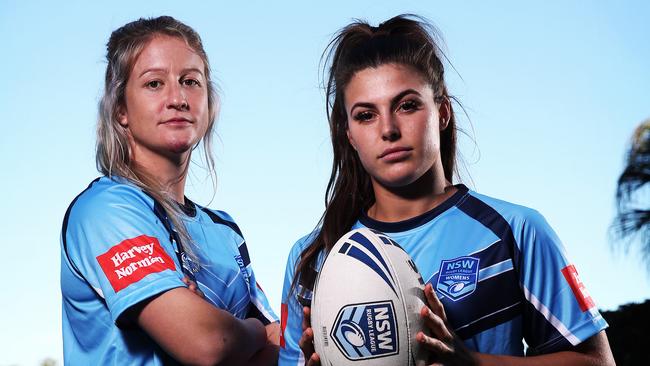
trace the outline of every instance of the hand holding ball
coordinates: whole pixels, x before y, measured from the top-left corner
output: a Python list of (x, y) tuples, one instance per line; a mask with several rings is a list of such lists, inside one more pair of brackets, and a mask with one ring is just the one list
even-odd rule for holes
[(419, 313), (425, 304), (423, 281), (413, 261), (400, 246), (384, 234), (364, 228), (350, 231), (336, 243), (325, 260), (315, 284), (311, 313), (311, 324), (314, 334), (314, 346), (322, 365), (374, 365), (378, 366), (423, 364), (425, 356), (414, 336), (424, 327)]

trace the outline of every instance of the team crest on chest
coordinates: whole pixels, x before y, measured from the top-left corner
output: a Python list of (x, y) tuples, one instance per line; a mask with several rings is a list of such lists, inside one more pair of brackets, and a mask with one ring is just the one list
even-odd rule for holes
[(453, 301), (457, 301), (473, 293), (477, 287), (480, 259), (468, 256), (464, 256), (448, 260), (443, 260), (440, 267), (436, 289), (448, 297)]

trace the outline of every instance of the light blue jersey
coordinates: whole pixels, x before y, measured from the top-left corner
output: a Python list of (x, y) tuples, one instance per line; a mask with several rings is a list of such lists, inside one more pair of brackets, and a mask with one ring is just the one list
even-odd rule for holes
[[(102, 177), (96, 180), (72, 202), (65, 215), (62, 232), (61, 285), (63, 300), (63, 328), (64, 360), (66, 365), (157, 365), (175, 363), (133, 321), (128, 310), (145, 300), (171, 289), (185, 286), (176, 245), (162, 221), (153, 210), (159, 206), (152, 198), (123, 179)], [(187, 215), (184, 222), (193, 242), (192, 248), (198, 258), (199, 267), (195, 265), (194, 278), (207, 301), (239, 318), (257, 317), (265, 324), (277, 321), (265, 295), (257, 284), (243, 237), (238, 227), (226, 213), (197, 206), (188, 200), (183, 208)]]
[[(537, 211), (485, 196), (469, 190), (464, 185), (458, 185), (456, 193), (439, 206), (424, 214), (405, 221), (394, 223), (379, 222), (363, 215), (352, 228), (366, 227), (383, 232), (397, 242), (413, 258), (425, 282), (432, 284), (443, 304), (450, 324), (456, 333), (470, 349), (482, 353), (524, 356), (523, 339), (528, 346), (528, 354), (543, 354), (565, 350), (582, 342), (607, 327), (579, 278), (574, 266), (568, 261), (561, 242), (545, 220)], [(298, 241), (291, 250), (286, 267), (282, 308), (280, 365), (303, 365), (304, 361), (298, 342), (301, 336), (302, 308), (298, 294), (289, 292), (296, 266), (302, 252), (316, 236), (312, 233)], [(302, 304), (311, 300), (311, 292), (298, 285)], [(321, 254), (317, 267), (322, 264), (323, 258)]]

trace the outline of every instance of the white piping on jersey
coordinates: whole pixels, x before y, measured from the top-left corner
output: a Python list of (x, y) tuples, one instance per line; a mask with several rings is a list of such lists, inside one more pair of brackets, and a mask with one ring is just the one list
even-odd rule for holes
[[(253, 304), (258, 310), (263, 315), (271, 322), (274, 322), (278, 320), (267, 311), (267, 310), (257, 297), (253, 295), (250, 299)], [(299, 365), (304, 365), (304, 359), (302, 364)], [(255, 284), (253, 284), (253, 286), (258, 286)]]
[(302, 351), (299, 352), (298, 363), (297, 361), (296, 366), (303, 366), (307, 363), (305, 363), (304, 355)]
[[(219, 304), (213, 304), (216, 306), (220, 308), (227, 308), (227, 306), (221, 297), (211, 289), (207, 286), (204, 284), (202, 284), (202, 288), (199, 288), (203, 291), (206, 290), (212, 294), (221, 302), (222, 306), (217, 305)], [(197, 284), (201, 284), (201, 283), (197, 281)], [(206, 296), (206, 298), (210, 299), (210, 298)]]
[(507, 267), (501, 271), (490, 274), (484, 277), (481, 277), (481, 273), (486, 273), (491, 269), (495, 268), (496, 267), (502, 266), (508, 262), (512, 262), (511, 261), (510, 259), (507, 259), (503, 261), (484, 268), (479, 271), (478, 277), (479, 277), (478, 281), (480, 282), (496, 276), (505, 272), (513, 270), (512, 266)]
[(239, 311), (238, 306), (244, 301), (250, 298), (248, 297), (250, 296), (244, 295), (239, 301), (230, 307), (232, 309), (237, 311), (232, 311), (234, 312)]
[(218, 276), (216, 275), (212, 272), (206, 267), (202, 267), (201, 270), (206, 272), (219, 281), (223, 284), (228, 287), (230, 285), (227, 283), (222, 279)]
[(101, 289), (102, 288), (96, 288), (98, 287), (91, 286), (96, 293), (103, 299), (105, 299), (103, 292)]
[[(488, 248), (496, 244), (501, 241), (501, 239), (497, 239), (497, 240), (483, 248), (475, 251), (465, 256), (470, 256), (477, 253), (487, 249)], [(431, 279), (435, 277), (439, 272), (439, 270), (435, 272), (434, 272), (425, 283), (427, 283), (431, 282)]]
[(525, 298), (535, 307), (556, 330), (574, 346), (575, 346), (581, 343), (580, 339), (573, 334), (558, 318), (556, 318), (544, 304), (540, 302), (538, 298), (533, 294), (522, 284), (522, 288), (524, 292)]
[(485, 250), (490, 247), (496, 244), (502, 240), (500, 238), (498, 239), (492, 243), (481, 249), (479, 249), (467, 255), (472, 255)]
[(456, 327), (456, 331), (457, 331), (464, 328), (469, 326), (481, 320), (506, 310), (518, 305), (522, 302), (520, 301), (508, 306), (489, 314), (474, 320), (464, 325), (457, 328)]
[(205, 267), (202, 267), (201, 270), (204, 270), (216, 279), (223, 283), (226, 287), (230, 287), (235, 280), (239, 277), (240, 273), (240, 272), (235, 276), (233, 276), (232, 280), (228, 283), (226, 282), (218, 276)]

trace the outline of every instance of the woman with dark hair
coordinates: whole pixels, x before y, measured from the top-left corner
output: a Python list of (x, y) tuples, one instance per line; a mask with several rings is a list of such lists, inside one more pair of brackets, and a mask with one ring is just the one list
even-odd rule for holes
[(279, 330), (277, 319), (255, 279), (242, 233), (228, 214), (199, 206), (184, 196), (185, 184), (192, 152), (202, 142), (208, 170), (214, 178), (211, 142), (218, 102), (211, 79), (208, 59), (199, 36), (192, 28), (168, 16), (130, 22), (112, 33), (107, 46), (107, 64), (104, 95), (101, 100), (97, 128), (97, 165), (103, 176), (95, 180), (72, 202), (65, 215), (62, 231), (61, 282), (63, 301), (63, 328), (64, 362), (71, 365), (171, 364), (270, 365), (277, 361)]
[(456, 173), (456, 119), (445, 82), (441, 51), (433, 28), (415, 16), (397, 16), (375, 27), (363, 22), (355, 22), (343, 28), (329, 45), (327, 95), (327, 105), (334, 159), (326, 196), (326, 207), (318, 229), (298, 241), (289, 255), (285, 277), (282, 308), (280, 365), (317, 364), (319, 359), (313, 352), (313, 332), (309, 325), (309, 309), (314, 281), (326, 255), (340, 237), (351, 229), (365, 227), (383, 232), (396, 241), (410, 254), (423, 276), (428, 306), (420, 311), (429, 331), (416, 334), (416, 340), (428, 348), (431, 362), (441, 364), (486, 364), (585, 365), (613, 363), (604, 331), (607, 326), (578, 278), (575, 268), (566, 258), (560, 241), (541, 215), (534, 210), (478, 194), (461, 184), (453, 184)]

